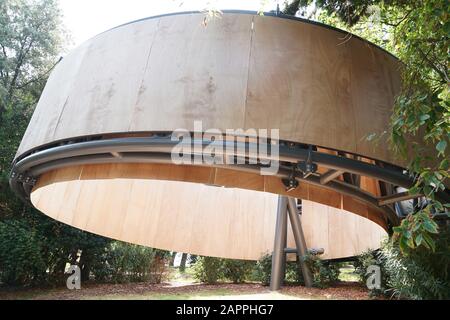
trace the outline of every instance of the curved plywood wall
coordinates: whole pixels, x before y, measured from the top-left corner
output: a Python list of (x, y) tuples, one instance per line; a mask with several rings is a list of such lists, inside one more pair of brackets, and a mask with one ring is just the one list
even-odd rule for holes
[[(116, 239), (157, 248), (204, 255), (238, 259), (258, 260), (263, 254), (272, 252), (274, 237), (278, 196), (274, 194), (240, 189), (219, 187), (195, 183), (142, 179), (99, 177), (92, 179), (71, 179), (71, 168), (46, 174), (30, 196), (35, 207), (55, 219), (81, 229)], [(354, 256), (370, 248), (375, 249), (379, 247), (381, 239), (387, 234), (382, 227), (367, 219), (342, 210), (304, 200), (302, 219), (307, 244), (309, 248), (325, 248), (324, 259), (331, 259)], [(288, 232), (288, 246), (295, 247), (292, 231)]]
[(387, 130), (394, 100), (400, 84), (398, 60), (380, 49), (355, 37), (343, 41), (343, 33), (320, 25), (275, 17), (228, 13), (204, 26), (201, 12), (145, 19), (116, 28), (95, 37), (68, 54), (52, 72), (17, 154), (19, 156), (32, 149), (52, 142), (76, 137), (99, 134), (151, 131), (172, 131), (178, 128), (193, 130), (194, 120), (203, 120), (203, 128), (233, 129), (242, 128), (280, 129), (280, 139), (315, 145), (363, 155), (367, 157), (396, 163), (382, 140), (376, 148), (364, 137)]
[[(87, 141), (110, 140), (114, 137), (144, 137), (183, 128), (194, 132), (194, 121), (202, 121), (203, 129), (280, 129), (280, 140), (310, 145), (322, 153), (348, 159), (363, 155), (357, 161), (376, 165), (378, 160), (401, 166), (388, 150), (387, 143), (379, 142), (376, 148), (364, 137), (387, 130), (394, 100), (400, 86), (399, 61), (384, 51), (356, 37), (344, 40), (342, 31), (299, 20), (249, 14), (227, 13), (204, 26), (202, 13), (187, 13), (149, 18), (118, 27), (94, 37), (67, 55), (52, 72), (17, 153), (16, 164), (61, 148)], [(359, 186), (343, 181), (342, 171), (334, 178), (335, 188), (321, 182), (306, 181), (288, 194), (279, 176), (267, 176), (225, 168), (131, 162), (105, 147), (103, 155), (119, 159), (122, 163), (101, 162), (101, 153), (96, 163), (86, 154), (76, 159), (86, 161), (53, 168), (35, 175), (30, 172), (40, 166), (69, 163), (73, 155), (36, 160), (33, 168), (22, 166), (23, 171), (14, 172), (12, 187), (19, 183), (19, 194), (31, 194), (31, 200), (36, 207), (53, 218), (85, 230), (122, 240), (164, 249), (231, 258), (258, 259), (262, 253), (271, 251), (274, 237), (277, 193), (304, 199), (304, 221), (308, 245), (325, 249), (325, 258), (341, 258), (355, 255), (368, 248), (376, 248), (389, 225), (388, 216), (396, 213), (391, 208), (379, 206), (381, 195), (378, 175), (359, 176)], [(320, 179), (334, 167), (320, 164), (315, 179)], [(229, 187), (216, 188), (204, 184)]]
[[(289, 196), (322, 204), (331, 207), (348, 211), (374, 222), (387, 230), (387, 222), (378, 209), (329, 189), (305, 183), (300, 184), (297, 189), (287, 192), (279, 177), (267, 176), (232, 170), (202, 166), (190, 166), (163, 164), (151, 164), (121, 163), (119, 164), (95, 164), (69, 167), (52, 171), (42, 175), (33, 190), (62, 181), (93, 180), (104, 179), (110, 181), (117, 179), (142, 179), (176, 181), (182, 181), (250, 190)], [(130, 192), (125, 187), (121, 192)], [(101, 197), (110, 197), (106, 193)], [(90, 211), (95, 210), (91, 207)]]

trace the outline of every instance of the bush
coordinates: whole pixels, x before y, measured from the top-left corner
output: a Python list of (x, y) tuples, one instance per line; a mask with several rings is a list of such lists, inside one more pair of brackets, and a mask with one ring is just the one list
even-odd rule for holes
[(213, 257), (198, 257), (197, 260), (193, 266), (194, 278), (202, 282), (210, 284), (215, 284), (219, 279), (223, 278), (223, 263), (222, 259)]
[(304, 285), (304, 280), (300, 265), (297, 261), (287, 261), (286, 264), (286, 275), (285, 280), (290, 283), (296, 283), (294, 284)]
[(370, 289), (369, 291), (371, 296), (376, 296), (381, 295), (387, 290), (386, 283), (386, 279), (387, 275), (386, 272), (383, 272), (382, 267), (378, 259), (377, 260), (377, 255), (376, 251), (368, 250), (359, 255), (353, 264), (355, 268), (355, 272), (359, 277), (362, 284), (366, 285), (369, 274), (366, 273), (370, 265), (376, 265), (380, 266), (381, 274), (381, 284), (380, 289)]
[(223, 274), (224, 278), (233, 282), (234, 283), (242, 283), (247, 280), (255, 263), (251, 261), (239, 260), (229, 259), (225, 259), (222, 266), (223, 270)]
[[(260, 258), (254, 266), (254, 269), (252, 273), (251, 279), (255, 281), (261, 282), (261, 283), (266, 286), (270, 285), (272, 262), (272, 255), (266, 254)], [(302, 284), (303, 282), (301, 271), (297, 262), (293, 261), (286, 261), (286, 273), (285, 278), (287, 282), (292, 282)]]
[(58, 285), (65, 283), (67, 277), (64, 273), (67, 264), (78, 265), (81, 270), (82, 281), (88, 280), (91, 268), (95, 263), (102, 259), (111, 240), (65, 225), (50, 218), (29, 207), (23, 206), (23, 215), (0, 219), (0, 283), (13, 286)]
[(254, 269), (255, 263), (251, 261), (232, 259), (224, 259), (212, 257), (204, 257), (196, 256), (196, 261), (192, 266), (194, 278), (204, 283), (213, 284), (220, 280), (228, 280), (234, 283), (242, 283), (246, 280), (252, 277), (252, 270)]
[[(333, 263), (324, 262), (316, 256), (308, 255), (303, 258), (310, 269), (313, 277), (313, 286), (324, 288), (338, 281), (339, 269), (337, 265)], [(269, 285), (270, 283), (271, 274), (272, 256), (268, 254), (266, 254), (257, 262), (253, 279), (260, 282), (264, 285)], [(286, 281), (304, 285), (304, 281), (301, 269), (299, 263), (295, 261), (287, 262), (286, 265)]]
[(257, 262), (254, 270), (252, 274), (252, 279), (261, 283), (266, 286), (270, 284), (271, 273), (272, 261), (272, 255), (268, 254), (266, 254), (260, 258)]
[(8, 285), (32, 285), (43, 281), (46, 276), (46, 264), (41, 254), (42, 248), (41, 242), (36, 235), (34, 231), (29, 228), (26, 223), (19, 221), (0, 222), (0, 283)]
[(25, 218), (0, 221), (0, 285), (21, 286), (64, 284), (67, 277), (64, 273), (67, 264), (80, 266), (82, 282), (87, 281), (93, 276), (96, 281), (111, 282), (146, 281), (157, 283), (161, 282), (166, 272), (166, 252), (111, 240), (64, 225), (32, 210)]
[(166, 261), (168, 256), (167, 252), (141, 246), (120, 242), (112, 242), (110, 249), (105, 252), (103, 259), (99, 260), (96, 265), (92, 268), (92, 272), (96, 280), (100, 281), (121, 283), (126, 282), (141, 282), (160, 283), (166, 273)]
[(356, 259), (353, 263), (354, 269), (355, 267), (355, 272), (359, 277), (361, 281), (365, 283), (368, 277), (366, 273), (369, 266), (378, 264), (377, 263), (377, 261), (375, 253), (373, 250), (367, 250), (356, 257)]
[(369, 265), (376, 265), (380, 266), (382, 282), (381, 280), (381, 290), (372, 290), (371, 294), (383, 294), (389, 297), (416, 299), (450, 299), (450, 249), (448, 244), (450, 243), (450, 226), (444, 224), (436, 240), (436, 248), (435, 252), (421, 247), (411, 251), (408, 255), (403, 255), (398, 248), (398, 244), (391, 241), (385, 241), (379, 251), (375, 252), (367, 252), (359, 256), (355, 264), (356, 269), (362, 280), (365, 282), (367, 278), (365, 274), (366, 270)]
[(385, 274), (386, 287), (385, 294), (399, 298), (422, 299), (450, 299), (450, 264), (449, 233), (447, 229), (447, 233), (442, 232), (439, 239), (436, 242), (437, 247), (435, 252), (421, 248), (417, 249), (407, 256), (402, 255), (397, 245), (390, 242), (385, 243), (377, 256), (379, 262), (381, 266), (382, 275)]
[(326, 262), (317, 257), (318, 256), (308, 254), (303, 258), (306, 263), (311, 271), (313, 279), (313, 286), (321, 288), (325, 288), (338, 282), (339, 276), (339, 268), (338, 264), (331, 262)]

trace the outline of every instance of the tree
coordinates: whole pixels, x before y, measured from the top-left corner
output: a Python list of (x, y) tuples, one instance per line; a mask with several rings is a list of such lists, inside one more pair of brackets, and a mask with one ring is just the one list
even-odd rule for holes
[[(0, 176), (1, 182), (0, 186), (1, 194), (5, 196), (0, 198), (1, 203), (11, 203), (11, 193), (6, 182), (12, 160), (25, 130), (52, 66), (58, 61), (58, 54), (61, 50), (65, 33), (61, 28), (61, 15), (55, 0), (0, 0)], [(1, 211), (9, 209), (3, 206)]]
[(55, 0), (1, 0), (0, 5), (0, 91), (0, 118), (3, 124), (5, 114), (13, 108), (20, 107), (25, 114), (36, 103), (51, 67), (57, 62), (57, 55), (61, 50), (63, 41), (63, 31), (61, 27), (61, 15)]
[(59, 59), (59, 55), (64, 44), (65, 34), (62, 28), (61, 15), (56, 0), (0, 0), (0, 239), (0, 282), (11, 284), (29, 284), (38, 283), (63, 276), (66, 263), (79, 264), (82, 270), (82, 278), (87, 279), (91, 266), (95, 260), (101, 257), (110, 240), (68, 226), (54, 221), (16, 198), (9, 187), (8, 178), (13, 158), (50, 72)]
[[(424, 208), (416, 208), (415, 212), (402, 221), (401, 225), (393, 230), (403, 252), (422, 245), (434, 250), (433, 234), (438, 233), (438, 226), (432, 217), (435, 212), (448, 212), (450, 204), (437, 201), (434, 196), (437, 191), (444, 190), (449, 176), (449, 155), (447, 146), (450, 139), (450, 112), (448, 62), (448, 53), (450, 25), (449, 20), (450, 2), (440, 0), (361, 0), (349, 1), (327, 0), (296, 0), (287, 2), (286, 13), (293, 14), (300, 8), (300, 12), (312, 11), (315, 19), (349, 31), (375, 43), (397, 56), (404, 64), (402, 75), (402, 88), (395, 104), (389, 134), (393, 152), (409, 160), (408, 170), (415, 175), (415, 184), (409, 193), (424, 194), (431, 202)], [(417, 143), (419, 135), (425, 137)]]
[(174, 251), (170, 253), (169, 266), (172, 267), (174, 266), (174, 262), (176, 257), (177, 252)]
[(186, 253), (182, 253), (182, 255), (179, 268), (181, 272), (184, 272), (186, 268), (187, 256), (189, 255)]

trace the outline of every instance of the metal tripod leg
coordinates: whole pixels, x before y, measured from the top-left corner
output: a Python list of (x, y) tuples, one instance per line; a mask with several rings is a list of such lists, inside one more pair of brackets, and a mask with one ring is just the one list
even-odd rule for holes
[[(297, 207), (296, 203), (294, 198), (289, 197), (288, 201), (288, 205), (289, 217), (291, 224), (294, 237), (297, 249), (298, 256), (301, 258), (307, 254), (307, 248), (305, 239)], [(308, 267), (304, 261), (300, 258), (300, 264), (302, 272), (306, 287), (312, 287), (313, 282), (311, 273)]]
[(270, 290), (279, 290), (283, 282), (284, 274), (284, 270), (285, 252), (284, 253), (285, 246), (285, 242), (287, 230), (287, 214), (288, 200), (286, 196), (279, 195), (278, 200), (277, 217), (276, 224), (274, 245), (274, 249), (272, 257), (272, 269), (270, 283)]

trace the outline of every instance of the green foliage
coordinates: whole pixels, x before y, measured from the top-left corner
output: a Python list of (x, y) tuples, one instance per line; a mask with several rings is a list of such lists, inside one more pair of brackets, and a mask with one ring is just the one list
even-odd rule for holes
[(0, 222), (0, 282), (7, 285), (16, 284), (32, 284), (40, 282), (46, 275), (46, 264), (40, 252), (42, 248), (42, 244), (33, 231), (29, 229), (29, 226), (21, 221)]
[(251, 261), (232, 259), (225, 259), (210, 257), (205, 257), (197, 256), (195, 263), (193, 265), (193, 270), (194, 278), (204, 283), (213, 284), (217, 283), (217, 281), (222, 280), (232, 281), (234, 283), (242, 283), (252, 278), (252, 272), (255, 266), (255, 263)]
[(426, 207), (425, 209), (415, 214), (410, 215), (404, 219), (398, 227), (394, 227), (394, 240), (398, 239), (398, 241), (401, 251), (406, 255), (411, 251), (409, 250), (421, 246), (423, 246), (435, 252), (435, 242), (430, 234), (438, 234), (438, 224), (433, 219), (429, 211), (431, 207)]
[(9, 171), (15, 154), (35, 106), (39, 98), (51, 67), (58, 61), (57, 53), (61, 51), (64, 35), (61, 25), (61, 14), (55, 0), (1, 0), (0, 5), (0, 217), (9, 217), (15, 213), (21, 212), (23, 205), (14, 197), (9, 189), (8, 182)]
[(254, 273), (254, 280), (261, 282), (262, 284), (266, 286), (270, 284), (271, 271), (272, 263), (272, 255), (268, 254), (265, 254), (257, 261)]
[(230, 259), (225, 259), (222, 266), (224, 278), (230, 280), (234, 283), (242, 283), (249, 278), (251, 272), (253, 267), (254, 267), (255, 263), (251, 261), (240, 260)]
[(1, 148), (0, 171), (9, 170), (10, 163), (44, 85), (49, 72), (52, 67), (58, 60), (57, 55), (61, 50), (64, 33), (61, 27), (61, 13), (55, 0), (1, 0), (0, 6), (0, 119), (2, 139)]
[(194, 273), (194, 277), (198, 280), (205, 283), (211, 284), (215, 284), (219, 279), (223, 278), (223, 260), (219, 258), (211, 257), (198, 257), (197, 260), (193, 266)]
[(368, 279), (367, 268), (372, 265), (376, 265), (377, 263), (375, 252), (371, 250), (367, 250), (355, 258), (357, 259), (353, 262), (354, 268), (355, 266), (355, 271), (358, 275), (363, 283), (366, 283), (367, 279)]
[(166, 273), (166, 260), (167, 252), (114, 241), (85, 232), (76, 229), (51, 220), (39, 213), (32, 212), (26, 219), (11, 219), (4, 221), (0, 221), (0, 282), (4, 285), (14, 285), (63, 284), (67, 276), (63, 273), (67, 264), (78, 265), (81, 270), (82, 281), (93, 279), (97, 281), (114, 282), (147, 281), (153, 283), (160, 283)]
[(286, 269), (285, 280), (286, 282), (304, 285), (304, 280), (300, 265), (297, 261), (287, 261), (286, 264)]
[[(64, 271), (67, 264), (75, 264), (80, 266), (83, 280), (89, 279), (90, 271), (93, 264), (102, 257), (111, 240), (78, 230), (50, 219), (33, 209), (25, 208), (22, 216), (0, 220), (1, 231), (0, 236), (1, 241), (0, 250), (0, 281), (9, 285), (32, 285), (40, 283), (63, 283), (65, 278)], [(15, 264), (22, 266), (18, 271), (23, 270), (28, 276), (23, 276), (18, 272), (17, 277), (6, 276), (10, 270), (16, 270)]]
[[(282, 9), (283, 14), (291, 15), (295, 15), (298, 10), (299, 10), (300, 6), (300, 0), (294, 0), (292, 1), (285, 1), (284, 4), (285, 5), (283, 11)], [(304, 5), (303, 7), (305, 7)]]
[(376, 265), (380, 266), (381, 274), (381, 282), (380, 289), (370, 289), (370, 296), (377, 296), (384, 295), (388, 288), (386, 282), (387, 284), (387, 279), (388, 275), (383, 268), (383, 266), (380, 262), (375, 251), (368, 250), (359, 255), (354, 263), (355, 271), (358, 275), (362, 284), (366, 285), (369, 275), (367, 271), (370, 266)]
[(450, 243), (450, 226), (443, 226), (439, 238), (435, 239), (436, 247), (434, 252), (423, 247), (420, 247), (412, 251), (406, 256), (402, 254), (398, 246), (390, 241), (385, 242), (380, 250), (376, 252), (367, 252), (359, 256), (355, 264), (356, 270), (364, 283), (367, 279), (366, 272), (368, 266), (372, 265), (376, 265), (380, 266), (381, 272), (381, 290), (372, 290), (372, 295), (378, 295), (382, 294), (390, 297), (416, 299), (450, 299), (450, 249), (448, 244)]
[[(307, 254), (309, 255), (302, 257), (310, 269), (313, 277), (313, 286), (321, 288), (325, 288), (337, 282), (339, 275), (339, 269), (337, 263), (326, 262), (321, 260), (316, 256)], [(272, 255), (266, 254), (256, 264), (254, 280), (261, 282), (264, 285), (269, 285), (270, 283), (272, 260)], [(286, 281), (304, 285), (304, 280), (299, 263), (295, 261), (286, 262)]]
[(309, 254), (302, 258), (305, 261), (311, 272), (313, 277), (313, 284), (315, 287), (324, 288), (328, 287), (338, 282), (339, 278), (339, 269), (338, 264), (330, 262), (326, 262), (322, 260), (317, 256)]
[(435, 240), (436, 246), (435, 252), (425, 249), (421, 247), (413, 251), (407, 256), (403, 255), (400, 251), (398, 247), (391, 242), (387, 242), (380, 251), (377, 258), (382, 268), (382, 274), (386, 275), (387, 294), (396, 297), (416, 299), (450, 299), (450, 249), (448, 244), (450, 243), (450, 227), (446, 226), (441, 232), (438, 238)]
[(95, 280), (100, 281), (120, 283), (127, 282), (141, 282), (160, 283), (164, 278), (167, 273), (166, 265), (166, 261), (169, 257), (168, 252), (126, 243), (122, 242), (113, 242), (105, 252), (101, 259), (97, 259), (91, 271)]
[(287, 5), (285, 10), (286, 14), (294, 14), (297, 8), (304, 9), (313, 6), (322, 10), (329, 16), (334, 15), (341, 21), (345, 22), (349, 26), (353, 26), (369, 15), (373, 12), (373, 7), (377, 5), (382, 5), (386, 6), (393, 5), (397, 5), (401, 6), (406, 4), (409, 0), (355, 0), (351, 1), (333, 0), (296, 0), (292, 1), (286, 1)]
[[(120, 279), (132, 280), (153, 277), (152, 271), (139, 269), (137, 265), (142, 263), (142, 269), (149, 265), (149, 257), (155, 252), (116, 243), (110, 240), (57, 222), (45, 216), (16, 198), (10, 190), (8, 182), (9, 173), (14, 156), (51, 69), (58, 62), (65, 36), (61, 21), (61, 14), (56, 0), (0, 0), (0, 243), (0, 282), (9, 285), (30, 285), (44, 283), (65, 283), (64, 271), (67, 264), (76, 264), (80, 266), (83, 281), (88, 280), (92, 274), (105, 280), (114, 281)], [(112, 267), (122, 268), (116, 272), (107, 269)]]

